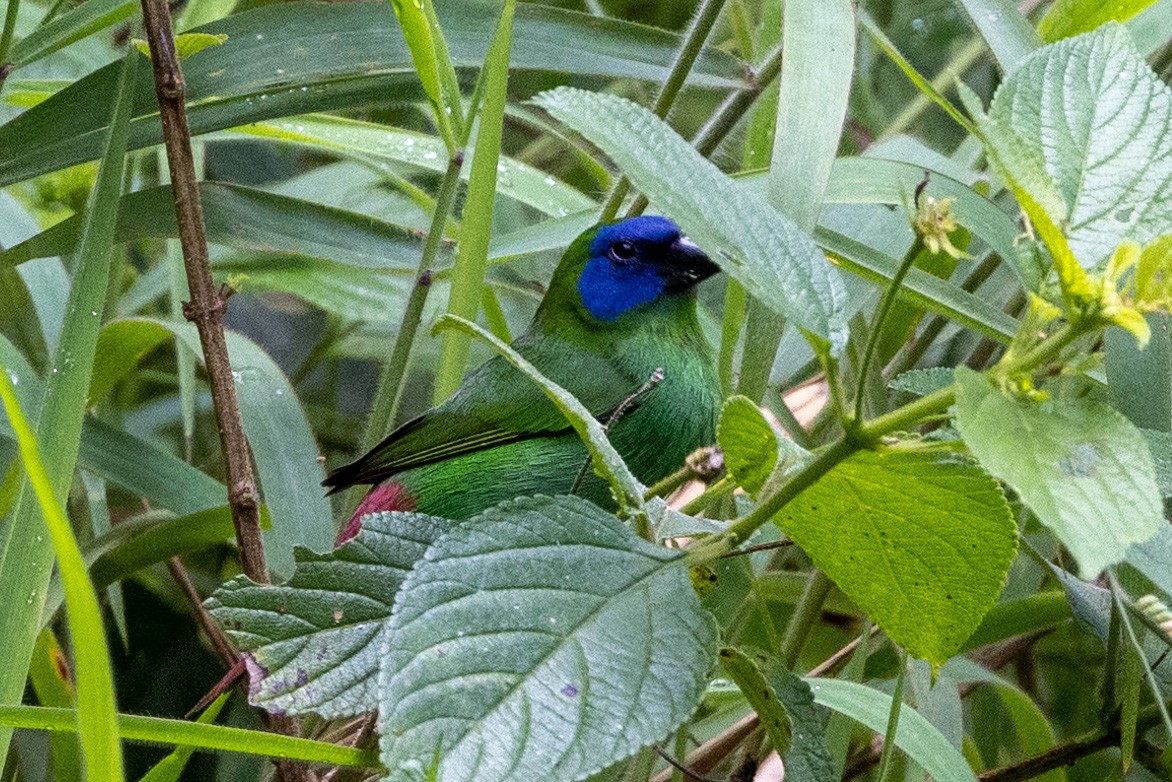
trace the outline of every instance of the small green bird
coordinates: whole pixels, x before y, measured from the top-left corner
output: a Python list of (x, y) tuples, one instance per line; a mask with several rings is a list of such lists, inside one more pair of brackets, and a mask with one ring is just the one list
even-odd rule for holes
[[(712, 442), (721, 397), (711, 351), (696, 318), (695, 285), (718, 271), (718, 267), (666, 217), (644, 216), (593, 227), (574, 240), (561, 260), (528, 330), (511, 346), (550, 379), (567, 389), (604, 423), (620, 412), (609, 432), (610, 440), (638, 478), (648, 485), (681, 466), (689, 452)], [(465, 519), (505, 499), (539, 493), (553, 495), (572, 492), (589, 454), (561, 413), (537, 386), (498, 355), (477, 368), (450, 399), (401, 426), (359, 460), (331, 472), (323, 483), (334, 492), (358, 484), (374, 484), (340, 535), (339, 544), (357, 534), (363, 515), (379, 511), (411, 510), (454, 519)], [(604, 482), (591, 472), (579, 486), (580, 494), (604, 506), (614, 505)], [(663, 380), (645, 388), (659, 369)]]

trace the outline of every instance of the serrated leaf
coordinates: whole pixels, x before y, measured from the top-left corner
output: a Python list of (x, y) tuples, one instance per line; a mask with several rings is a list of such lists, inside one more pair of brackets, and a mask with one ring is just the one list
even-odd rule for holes
[(1172, 91), (1150, 70), (1123, 27), (1111, 23), (1094, 32), (1047, 46), (1030, 55), (997, 92), (983, 127), (1001, 162), (1065, 233), (1075, 258), (1086, 269), (1103, 263), (1123, 240), (1132, 239), (1144, 245), (1172, 229), (1172, 135), (1166, 131), (1172, 121)]
[(839, 776), (835, 773), (833, 763), (825, 747), (824, 718), (815, 706), (809, 685), (775, 658), (758, 652), (751, 655), (738, 649), (727, 648), (720, 650), (720, 660), (724, 669), (735, 682), (759, 717), (784, 763), (786, 778), (803, 782), (837, 782)]
[(779, 526), (812, 557), (815, 563), (900, 646), (913, 655), (938, 665), (956, 653), (995, 601), (1016, 551), (1016, 530), (1001, 489), (983, 470), (958, 458), (948, 461), (922, 451), (894, 450), (860, 452), (848, 458), (785, 507), (776, 519)]
[(383, 760), (393, 779), (421, 779), (439, 752), (438, 781), (578, 780), (606, 767), (666, 735), (690, 715), (704, 690), (715, 655), (716, 626), (693, 592), (681, 553), (649, 544), (633, 535), (616, 517), (577, 497), (536, 497), (506, 502), (459, 526), (438, 540), (402, 585), (389, 626), (380, 676), (380, 722)]
[(954, 382), (954, 369), (946, 367), (934, 367), (923, 369), (915, 369), (902, 373), (894, 378), (887, 384), (891, 390), (903, 391), (921, 396), (925, 396), (947, 387)]
[(769, 423), (751, 400), (743, 396), (734, 396), (725, 402), (722, 408), (717, 433), (717, 442), (724, 454), (726, 467), (738, 484), (751, 494), (756, 494), (774, 469), (778, 459), (778, 439)]
[(970, 449), (988, 471), (1013, 487), (1039, 518), (1075, 556), (1083, 575), (1089, 578), (1122, 559), (1129, 545), (1149, 540), (1163, 523), (1161, 502), (1149, 451), (1139, 431), (1111, 406), (1088, 399), (1035, 401), (1007, 397), (980, 374), (962, 367), (955, 372), (960, 386), (956, 407), (958, 429)]
[(446, 520), (421, 514), (393, 512), (365, 515), (359, 535), (335, 551), (319, 555), (301, 547), (295, 551), (296, 569), (288, 582), (281, 586), (258, 585), (242, 575), (222, 585), (204, 604), (239, 649), (247, 653), (250, 703), (274, 713), (315, 714), (330, 718), (354, 716), (376, 709), (378, 702), (376, 685), (384, 628), (400, 585), (430, 544), (452, 525)]
[(534, 102), (603, 150), (643, 192), (753, 296), (808, 331), (840, 347), (846, 339), (846, 294), (840, 276), (808, 236), (758, 194), (737, 185), (652, 112), (618, 96), (564, 87), (538, 94)]

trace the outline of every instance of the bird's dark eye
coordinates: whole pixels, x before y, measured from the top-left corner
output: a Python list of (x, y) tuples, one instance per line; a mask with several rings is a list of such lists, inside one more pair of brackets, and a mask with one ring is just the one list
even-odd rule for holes
[(637, 253), (635, 245), (628, 241), (619, 241), (612, 245), (610, 252), (611, 256), (616, 260), (623, 261), (628, 261), (635, 257)]

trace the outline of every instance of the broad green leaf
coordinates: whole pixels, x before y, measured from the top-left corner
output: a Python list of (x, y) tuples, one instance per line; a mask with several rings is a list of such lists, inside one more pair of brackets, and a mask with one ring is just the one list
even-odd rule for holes
[[(908, 270), (899, 294), (900, 298), (928, 311), (943, 315), (996, 341), (1008, 344), (1018, 330), (1017, 321), (992, 304), (920, 269), (913, 268)], [(819, 246), (836, 258), (845, 269), (865, 279), (880, 285), (888, 285), (897, 272), (901, 261), (869, 246), (829, 229), (820, 228), (814, 233)]]
[[(1043, 711), (1033, 699), (1010, 681), (963, 657), (957, 657), (948, 664), (950, 674), (956, 681), (986, 684), (994, 687), (1004, 706), (1020, 744), (1021, 751), (1028, 757), (1040, 755), (1055, 746), (1057, 737), (1054, 730)], [(1065, 782), (1067, 777), (1064, 770), (1059, 769), (1033, 777), (1041, 782)]]
[[(29, 596), (24, 600), (13, 600), (10, 610), (0, 612), (0, 645), (6, 652), (0, 667), (0, 704), (18, 703), (23, 693), (28, 664), (39, 629), (39, 617), (53, 565), (54, 553), (65, 558), (72, 527), (59, 531), (50, 525), (51, 535), (45, 536), (45, 508), (68, 496), (78, 456), (96, 344), (107, 292), (118, 198), (121, 193), (135, 75), (141, 56), (134, 50), (120, 60), (116, 99), (101, 114), (109, 119), (109, 131), (101, 137), (102, 161), (87, 201), (75, 262), (67, 312), (43, 398), (36, 410), (36, 444), (43, 448), (43, 458), (50, 472), (37, 492), (41, 509), (25, 486), (0, 539), (0, 594)], [(78, 707), (93, 726), (82, 725), (87, 773), (93, 779), (121, 777), (121, 753), (116, 741), (111, 739), (113, 724), (113, 695), (99, 612), (96, 627), (71, 627), (79, 649), (89, 642), (102, 647), (87, 664), (91, 685)], [(83, 573), (72, 583), (70, 601), (83, 600), (88, 584)], [(11, 731), (0, 731), (0, 754), (6, 755)], [(76, 609), (84, 618), (87, 609), (77, 604)]]
[(1050, 45), (1030, 56), (996, 93), (983, 129), (1002, 163), (1066, 235), (1075, 258), (1086, 269), (1102, 264), (1123, 240), (1132, 239), (1144, 245), (1172, 229), (1172, 135), (1165, 130), (1172, 121), (1172, 91), (1147, 66), (1122, 26), (1111, 24), (1091, 33)]
[(1135, 545), (1128, 549), (1126, 556), (1126, 562), (1134, 567), (1167, 595), (1172, 597), (1172, 524), (1162, 524), (1156, 535), (1144, 543)]
[(1140, 430), (1147, 442), (1155, 470), (1156, 480), (1161, 496), (1167, 498), (1172, 496), (1172, 433), (1142, 429)]
[(752, 401), (745, 396), (734, 396), (725, 402), (722, 408), (717, 433), (717, 442), (724, 454), (726, 468), (737, 484), (753, 495), (762, 487), (778, 462), (778, 439), (772, 427)]
[(1130, 544), (1148, 541), (1163, 523), (1162, 506), (1148, 449), (1139, 431), (1111, 406), (1088, 399), (1057, 399), (1039, 402), (1008, 397), (982, 376), (963, 367), (955, 371), (960, 388), (956, 405), (957, 426), (970, 450), (992, 474), (1009, 484), (1073, 554), (1083, 575), (1091, 579), (1106, 567), (1122, 560)]
[(42, 25), (14, 45), (9, 53), (9, 59), (19, 68), (65, 47), (78, 40), (119, 22), (133, 14), (139, 6), (134, 0), (89, 0), (82, 4)]
[[(210, 48), (184, 62), (189, 121), (195, 135), (267, 119), (367, 105), (384, 105), (389, 100), (414, 101), (422, 97), (407, 47), (395, 24), (388, 2), (284, 3), (235, 14), (200, 28), (198, 32), (229, 35), (225, 44)], [(533, 4), (522, 4), (517, 12), (512, 68), (660, 82), (665, 78), (681, 42), (679, 35), (627, 22)], [(107, 66), (79, 81), (0, 128), (0, 187), (98, 157), (102, 132), (117, 83), (116, 66)], [(445, 2), (444, 31), (457, 68), (480, 67), (495, 19), (470, 0)], [(743, 66), (737, 59), (708, 46), (688, 78), (693, 86), (726, 89), (744, 86)], [(129, 146), (133, 149), (159, 144), (161, 136), (153, 85), (143, 82), (137, 89)]]
[(377, 677), (386, 622), (403, 579), (432, 543), (452, 525), (445, 520), (417, 513), (375, 513), (364, 517), (359, 535), (335, 551), (320, 555), (301, 548), (296, 551), (296, 571), (284, 586), (257, 585), (242, 575), (222, 585), (204, 604), (245, 656), (249, 674), (249, 702), (270, 712), (296, 714), (314, 713), (330, 718), (356, 716), (378, 708)]
[(1104, 368), (1108, 382), (1107, 388), (1111, 404), (1126, 416), (1134, 425), (1143, 429), (1164, 432), (1172, 432), (1172, 318), (1165, 313), (1150, 313), (1145, 316), (1151, 336), (1146, 347), (1142, 349), (1138, 347), (1134, 336), (1120, 327), (1110, 327), (1104, 331)]
[[(263, 253), (282, 252), (313, 257), (370, 269), (413, 268), (422, 250), (421, 242), (402, 227), (353, 212), (237, 185), (203, 181), (199, 186), (209, 242)], [(170, 187), (157, 187), (122, 197), (115, 240), (121, 242), (178, 237)], [(68, 254), (75, 245), (80, 219), (70, 218), (0, 254), (0, 264), (18, 264), (31, 258)]]
[(783, 509), (775, 521), (858, 606), (868, 613), (893, 641), (913, 655), (939, 665), (957, 652), (995, 602), (1016, 551), (1016, 531), (1007, 504), (997, 484), (983, 470), (960, 458), (898, 448), (875, 452), (865, 451), (849, 457)]
[[(405, 163), (421, 169), (442, 172), (448, 164), (443, 141), (437, 137), (363, 121), (325, 115), (304, 115), (276, 121), (248, 124), (220, 134), (216, 138), (247, 137), (275, 141), (283, 144), (326, 151), (366, 162), (385, 171), (394, 163)], [(498, 172), (498, 192), (550, 215), (560, 216), (597, 206), (592, 199), (542, 171), (519, 161), (502, 155), (495, 167)], [(468, 179), (474, 166), (475, 156), (470, 154), (461, 175)]]
[(133, 373), (139, 360), (170, 338), (170, 332), (158, 324), (147, 321), (115, 321), (104, 326), (100, 332), (95, 353), (94, 371), (91, 381), (87, 404), (91, 406), (105, 397), (119, 381)]
[[(263, 500), (270, 510), (274, 525), (265, 535), (265, 548), (270, 569), (281, 576), (292, 571), (294, 546), (302, 546), (318, 550), (327, 550), (334, 540), (334, 528), (329, 504), (319, 488), (323, 475), (313, 435), (295, 392), (285, 374), (257, 344), (237, 333), (227, 332), (227, 344), (243, 423), (257, 469)], [(203, 354), (194, 325), (155, 321), (183, 340), (201, 361)]]
[(1005, 75), (1012, 74), (1019, 68), (1026, 57), (1042, 45), (1042, 39), (1013, 0), (959, 0), (961, 4), (992, 51)]
[(1089, 32), (1109, 22), (1127, 22), (1153, 4), (1156, 0), (1056, 0), (1047, 10), (1045, 15), (1039, 23), (1038, 31), (1043, 40), (1049, 43), (1065, 38)]
[(733, 679), (760, 719), (776, 750), (783, 760), (787, 778), (804, 782), (837, 782), (838, 778), (826, 749), (822, 714), (815, 708), (809, 684), (786, 668), (775, 658), (759, 652), (749, 653), (733, 648), (724, 648), (719, 652), (720, 661), (726, 673)]
[(921, 396), (925, 396), (952, 385), (954, 381), (954, 372), (952, 368), (944, 367), (934, 367), (930, 368), (910, 370), (901, 374), (894, 378), (888, 383), (888, 387), (893, 390), (909, 392)]
[(618, 519), (580, 498), (536, 498), (505, 502), (441, 537), (402, 584), (388, 628), (379, 685), (382, 756), (394, 779), (421, 779), (439, 752), (436, 782), (476, 779), (482, 782), (582, 779), (663, 738), (691, 714), (705, 688), (715, 656), (716, 626), (693, 592), (681, 553), (649, 544), (633, 535)]
[(1020, 599), (998, 604), (987, 613), (978, 628), (961, 649), (965, 652), (1019, 635), (1055, 627), (1071, 619), (1070, 607), (1061, 591), (1051, 590), (1034, 594)]
[(765, 305), (815, 335), (841, 348), (846, 338), (845, 310), (846, 296), (841, 278), (808, 236), (761, 197), (738, 186), (651, 111), (617, 96), (564, 87), (538, 95), (535, 103), (606, 152), (639, 189), (680, 225), (681, 229), (706, 250), (720, 266)]
[[(265, 731), (202, 724), (183, 720), (122, 714), (117, 717), (118, 733), (124, 740), (176, 746), (189, 746), (211, 750), (249, 754), (339, 766), (377, 768), (377, 758), (373, 752)], [(37, 730), (77, 731), (77, 712), (71, 709), (24, 706), (0, 706), (0, 725)]]
[[(900, 719), (895, 738), (896, 746), (925, 771), (937, 782), (976, 782), (976, 777), (960, 752), (951, 745), (945, 737), (920, 714), (905, 703), (900, 711)], [(822, 678), (808, 679), (816, 703), (852, 718), (871, 730), (881, 734), (885, 732), (892, 699), (890, 695), (856, 682)]]
[[(504, 116), (508, 82), (512, 27), (515, 4), (513, 0), (505, 0), (498, 29), (487, 54), (481, 77), (483, 96), (467, 194), (461, 217), (462, 223), (447, 305), (447, 313), (475, 322), (480, 310), (495, 210), (496, 194), (502, 178), (499, 173)], [(440, 404), (458, 389), (465, 376), (471, 336), (458, 331), (447, 331), (442, 336), (433, 397), (435, 404)]]

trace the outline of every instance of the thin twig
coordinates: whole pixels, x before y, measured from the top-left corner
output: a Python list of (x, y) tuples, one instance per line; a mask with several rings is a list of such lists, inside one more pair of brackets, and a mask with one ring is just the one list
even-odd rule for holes
[[(261, 536), (258, 492), (248, 444), (243, 428), (222, 324), (230, 289), (215, 287), (210, 268), (201, 202), (184, 102), (185, 84), (175, 47), (167, 0), (141, 0), (144, 27), (149, 45), (180, 238), (191, 301), (183, 305), (184, 316), (195, 324), (201, 341), (228, 478), (228, 498), (244, 573), (256, 583), (270, 583)], [(313, 776), (303, 764), (278, 762), (278, 775), (287, 782), (312, 781)], [(270, 729), (288, 735), (297, 735), (296, 723), (286, 717), (268, 716), (266, 722)]]
[[(609, 433), (610, 429), (622, 416), (626, 414), (634, 403), (657, 386), (664, 378), (664, 369), (656, 368), (646, 382), (637, 390), (621, 402), (613, 411), (604, 425), (604, 432)], [(591, 463), (591, 457), (586, 458), (570, 490), (570, 495), (576, 495)]]
[(423, 310), (433, 279), (432, 267), (443, 240), (446, 225), (455, 203), (464, 157), (463, 150), (458, 150), (450, 159), (438, 192), (431, 225), (416, 274), (415, 284), (409, 295), (392, 352), (382, 372), (362, 443), (363, 452), (371, 449), (388, 434), (395, 420), (407, 378), (409, 361), (415, 335), (421, 322)]
[[(666, 118), (724, 5), (724, 0), (704, 0), (696, 12), (684, 36), (684, 40), (671, 67), (667, 78), (661, 87), (652, 110), (659, 118)], [(613, 219), (629, 189), (630, 181), (623, 175), (614, 185), (601, 211), (601, 220)]]
[(701, 774), (694, 772), (685, 765), (677, 760), (659, 746), (652, 747), (660, 757), (673, 767), (684, 774), (684, 776), (695, 782), (715, 782), (715, 781)]
[(3, 30), (0, 34), (0, 89), (2, 89), (4, 82), (15, 65), (7, 59), (13, 37), (20, 4), (20, 0), (9, 0), (4, 22)]
[(183, 305), (184, 316), (195, 324), (201, 341), (226, 468), (229, 490), (228, 499), (244, 572), (251, 579), (259, 583), (269, 583), (261, 535), (258, 492), (247, 441), (241, 420), (222, 322), (226, 310), (227, 288), (216, 289), (210, 270), (201, 201), (196, 177), (184, 102), (185, 84), (176, 53), (167, 0), (142, 0), (144, 26), (150, 48), (163, 133), (172, 183), (172, 191), (191, 300)]
[(187, 598), (199, 625), (212, 644), (221, 660), (230, 668), (239, 661), (239, 654), (226, 639), (222, 632), (205, 607), (201, 598), (184, 565), (178, 556), (172, 556), (167, 563), (168, 569), (181, 590)]

